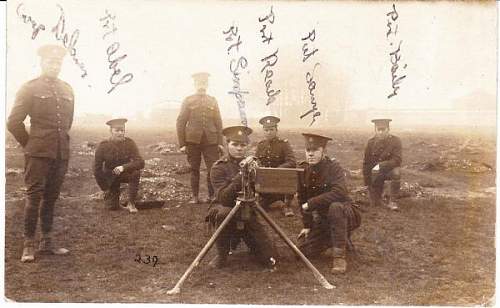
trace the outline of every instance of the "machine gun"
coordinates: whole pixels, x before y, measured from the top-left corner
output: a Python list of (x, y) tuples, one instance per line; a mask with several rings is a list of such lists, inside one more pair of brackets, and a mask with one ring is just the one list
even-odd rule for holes
[(252, 209), (261, 215), (264, 219), (289, 247), (306, 265), (313, 273), (315, 277), (324, 288), (329, 289), (334, 288), (304, 255), (267, 213), (259, 204), (258, 193), (292, 194), (296, 192), (299, 174), (304, 169), (286, 168), (262, 168), (258, 166), (257, 159), (253, 156), (248, 156), (239, 163), (240, 171), (242, 178), (242, 189), (239, 193), (235, 205), (215, 231), (212, 236), (173, 288), (166, 293), (171, 295), (180, 293), (180, 288), (194, 269), (208, 252), (215, 242), (222, 231), (240, 209), (241, 215), (241, 220), (245, 221), (250, 218)]

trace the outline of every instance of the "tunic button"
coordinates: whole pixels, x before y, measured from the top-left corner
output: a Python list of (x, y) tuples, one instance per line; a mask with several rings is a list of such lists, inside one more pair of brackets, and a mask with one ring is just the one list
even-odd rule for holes
[(58, 128), (58, 131), (61, 131), (61, 128)]
[(60, 117), (60, 113), (57, 113), (57, 117)]
[(58, 109), (61, 107), (58, 105), (55, 107)]

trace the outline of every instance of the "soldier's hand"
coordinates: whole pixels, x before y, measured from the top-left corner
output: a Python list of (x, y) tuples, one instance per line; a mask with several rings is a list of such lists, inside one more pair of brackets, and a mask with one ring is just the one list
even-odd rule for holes
[(303, 204), (301, 205), (303, 206), (301, 206), (304, 211), (307, 211), (309, 208), (309, 206), (307, 202)]
[(298, 239), (303, 238), (301, 237), (307, 238), (308, 234), (309, 236), (310, 230), (309, 228), (303, 228), (298, 235), (297, 238)]
[(182, 146), (179, 150), (181, 153), (185, 153), (186, 151), (186, 146)]
[(119, 175), (124, 171), (124, 167), (122, 166), (118, 166), (113, 169), (113, 174), (118, 175)]

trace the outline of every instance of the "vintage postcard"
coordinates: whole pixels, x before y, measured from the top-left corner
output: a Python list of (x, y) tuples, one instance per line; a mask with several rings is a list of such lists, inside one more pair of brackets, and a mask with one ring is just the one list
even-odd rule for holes
[(496, 1), (142, 1), (10, 0), (7, 5), (7, 41), (5, 123), (5, 301), (21, 302), (312, 305), (414, 305), (495, 306), (496, 136), (498, 38)]

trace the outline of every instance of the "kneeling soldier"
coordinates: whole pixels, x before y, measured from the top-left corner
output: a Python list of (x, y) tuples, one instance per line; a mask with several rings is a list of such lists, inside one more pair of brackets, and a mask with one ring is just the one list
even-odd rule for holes
[[(216, 199), (216, 203), (212, 204), (207, 215), (207, 220), (214, 226), (219, 226), (235, 205), (237, 200), (238, 194), (242, 189), (242, 178), (240, 171), (239, 163), (245, 158), (249, 143), (248, 135), (253, 131), (249, 128), (244, 126), (234, 126), (223, 129), (222, 133), (226, 138), (228, 155), (223, 157), (214, 164), (211, 171), (211, 180), (215, 193)], [(242, 239), (260, 263), (269, 268), (273, 268), (275, 263), (273, 247), (262, 225), (257, 219), (257, 215), (253, 209), (250, 209), (250, 216), (243, 220), (242, 211), (241, 209), (226, 226), (216, 241), (217, 255), (209, 264), (213, 267), (223, 267), (226, 263), (228, 254), (231, 248), (236, 248), (237, 243)]]
[(301, 207), (302, 218), (304, 227), (299, 234), (298, 238), (304, 238), (298, 248), (307, 256), (315, 256), (332, 246), (334, 255), (333, 260), (332, 273), (337, 274), (346, 272), (347, 263), (345, 258), (347, 245), (350, 239), (350, 232), (360, 226), (360, 215), (351, 203), (346, 186), (343, 169), (337, 161), (326, 156), (326, 144), (331, 138), (313, 134), (304, 134), (306, 149), (305, 148), (306, 162), (299, 163), (299, 167), (304, 169), (303, 181), (299, 184), (298, 196)]
[(392, 210), (399, 210), (395, 199), (399, 198), (400, 184), (400, 168), (402, 160), (402, 147), (401, 140), (396, 136), (389, 134), (389, 123), (392, 119), (375, 119), (371, 121), (375, 124), (375, 136), (369, 140), (365, 149), (363, 167), (364, 183), (368, 187), (371, 206), (379, 206), (383, 204), (382, 199), (382, 195), (384, 187), (384, 181), (391, 180), (390, 189), (390, 199), (387, 207)]
[[(279, 118), (272, 116), (267, 116), (260, 119), (259, 123), (263, 125), (263, 129), (265, 137), (266, 138), (258, 143), (255, 156), (257, 157), (260, 167), (281, 168), (296, 168), (296, 160), (292, 149), (287, 139), (282, 139), (278, 137), (278, 131), (277, 124), (280, 120)], [(294, 195), (291, 195), (261, 194), (261, 205), (267, 209), (274, 201), (281, 201), (283, 204), (283, 214), (287, 217), (295, 215), (290, 205)]]
[(128, 119), (114, 119), (105, 123), (110, 126), (110, 138), (101, 142), (97, 148), (95, 153), (94, 174), (98, 185), (105, 193), (104, 198), (105, 206), (111, 210), (116, 210), (120, 208), (119, 198), (120, 196), (120, 183), (128, 183), (128, 203), (126, 208), (132, 213), (138, 212), (135, 204), (139, 188), (140, 174), (140, 170), (144, 168), (145, 164), (134, 141), (125, 136), (125, 124)]

